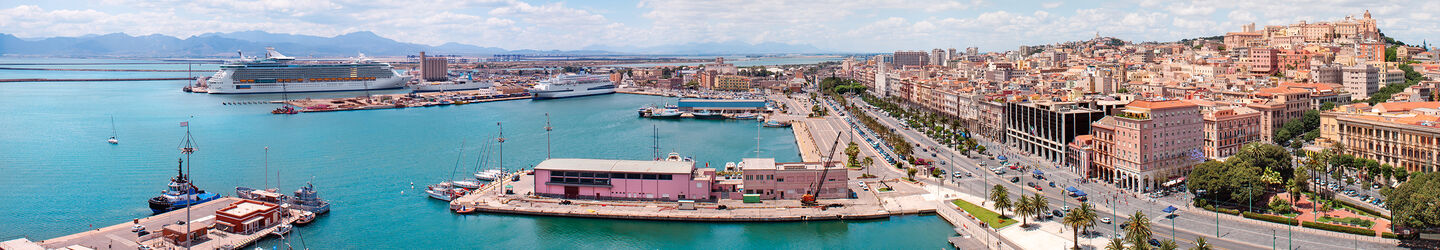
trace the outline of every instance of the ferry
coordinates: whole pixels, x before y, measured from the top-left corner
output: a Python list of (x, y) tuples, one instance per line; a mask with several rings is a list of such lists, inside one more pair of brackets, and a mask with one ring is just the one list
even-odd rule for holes
[(220, 195), (206, 192), (194, 186), (183, 172), (183, 160), (181, 160), (181, 165), (177, 169), (177, 176), (172, 178), (167, 190), (162, 191), (159, 196), (153, 197), (148, 200), (149, 206), (154, 214), (159, 214), (214, 200), (220, 198)]
[(575, 74), (571, 73), (556, 76), (542, 81), (528, 91), (533, 95), (533, 99), (551, 99), (615, 93), (616, 85), (611, 81), (607, 75)]
[(265, 58), (243, 58), (228, 62), (220, 66), (220, 70), (208, 79), (206, 84), (208, 93), (213, 94), (283, 93), (306, 92), (345, 91), (392, 89), (403, 88), (410, 78), (395, 71), (391, 65), (367, 59), (362, 55), (354, 61), (338, 63), (297, 63), (295, 58), (283, 55), (271, 48), (267, 48)]

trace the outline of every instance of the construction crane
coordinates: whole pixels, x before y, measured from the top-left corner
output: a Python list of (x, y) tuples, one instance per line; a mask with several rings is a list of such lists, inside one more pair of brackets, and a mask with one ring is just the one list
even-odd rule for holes
[(818, 206), (817, 198), (823, 185), (828, 175), (828, 170), (834, 155), (840, 144), (840, 140), (845, 133), (838, 133), (831, 148), (829, 153), (826, 157), (822, 159), (821, 165), (822, 169), (821, 173), (813, 188), (806, 194), (802, 195), (801, 200), (803, 206)]

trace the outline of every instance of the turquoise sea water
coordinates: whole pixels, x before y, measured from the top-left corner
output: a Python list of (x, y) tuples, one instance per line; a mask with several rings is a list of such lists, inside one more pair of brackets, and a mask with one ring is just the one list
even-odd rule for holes
[[(876, 221), (787, 223), (686, 223), (491, 215), (457, 216), (446, 211), (446, 203), (425, 198), (423, 186), (450, 177), (460, 143), (464, 141), (461, 177), (474, 168), (476, 155), (495, 135), (497, 121), (505, 126), (505, 168), (529, 167), (545, 158), (545, 113), (551, 114), (553, 157), (648, 159), (653, 156), (652, 126), (659, 127), (662, 153), (675, 151), (716, 167), (754, 155), (758, 131), (762, 156), (790, 162), (800, 159), (790, 129), (759, 128), (754, 121), (649, 120), (637, 118), (634, 110), (641, 105), (675, 100), (652, 96), (610, 95), (542, 101), (525, 100), (442, 107), (285, 115), (268, 114), (273, 105), (225, 105), (221, 102), (279, 99), (281, 95), (213, 95), (181, 93), (182, 81), (121, 82), (0, 83), (0, 212), (0, 238), (47, 239), (150, 215), (144, 200), (157, 194), (174, 173), (179, 143), (185, 131), (179, 124), (187, 119), (200, 147), (193, 157), (193, 179), (202, 189), (230, 196), (236, 186), (258, 187), (267, 182), (288, 192), (310, 180), (333, 205), (334, 211), (312, 225), (298, 228), (306, 245), (313, 249), (600, 248), (938, 248), (946, 246), (945, 237), (952, 233), (947, 224), (934, 216), (910, 216)], [(185, 73), (115, 72), (57, 72), (0, 70), (0, 78), (135, 77), (176, 77)], [(112, 146), (104, 142), (110, 135), (112, 115), (121, 144)], [(296, 95), (290, 98), (353, 96), (364, 92)], [(269, 174), (265, 173), (265, 147), (269, 147)], [(155, 65), (168, 70), (186, 65)], [(38, 59), (0, 59), (0, 63)]]

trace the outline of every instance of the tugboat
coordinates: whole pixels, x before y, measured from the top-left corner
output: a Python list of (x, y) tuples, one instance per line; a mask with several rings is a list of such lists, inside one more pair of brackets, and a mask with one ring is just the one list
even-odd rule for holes
[(300, 112), (296, 109), (287, 105), (276, 109), (272, 110), (272, 114), (296, 114)]
[(296, 209), (304, 210), (316, 214), (324, 214), (330, 212), (330, 204), (326, 201), (319, 198), (317, 193), (310, 182), (307, 182), (307, 184), (294, 192), (294, 199), (291, 199), (289, 203)]
[(698, 111), (692, 113), (693, 117), (697, 119), (726, 119), (727, 117), (723, 114), (706, 110)]
[(159, 214), (218, 199), (221, 195), (209, 193), (195, 187), (190, 181), (187, 175), (183, 173), (183, 158), (178, 169), (177, 167), (177, 176), (171, 179), (167, 190), (161, 192), (161, 195), (152, 198), (148, 200), (149, 206), (154, 214)]

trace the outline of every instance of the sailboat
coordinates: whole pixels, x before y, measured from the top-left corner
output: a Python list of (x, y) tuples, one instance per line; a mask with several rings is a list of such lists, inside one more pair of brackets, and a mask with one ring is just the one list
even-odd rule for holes
[(107, 141), (108, 143), (113, 145), (118, 143), (117, 135), (114, 120), (112, 115), (111, 119), (112, 127), (112, 135)]
[[(427, 186), (427, 194), (432, 198), (433, 198), (445, 201), (450, 201), (460, 196), (465, 192), (464, 188), (456, 187), (453, 181), (453, 176), (456, 169), (452, 168), (450, 179), (446, 181), (436, 184)], [(460, 157), (463, 157), (463, 150), (464, 142), (462, 142), (460, 149)], [(455, 168), (457, 168), (460, 161), (458, 156)]]

